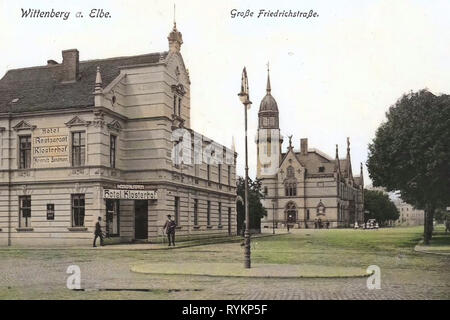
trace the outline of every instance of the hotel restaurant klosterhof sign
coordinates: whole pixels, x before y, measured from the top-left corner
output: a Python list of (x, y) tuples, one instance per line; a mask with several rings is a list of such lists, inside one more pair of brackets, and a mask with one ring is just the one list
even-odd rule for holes
[(157, 199), (157, 194), (155, 190), (146, 190), (144, 185), (134, 185), (118, 184), (115, 189), (103, 189), (103, 198), (108, 199), (118, 199), (141, 200), (152, 200)]
[(64, 167), (70, 165), (69, 158), (69, 133), (68, 128), (52, 127), (54, 128), (39, 128), (33, 131), (32, 140), (32, 157), (33, 167), (39, 168), (40, 167)]

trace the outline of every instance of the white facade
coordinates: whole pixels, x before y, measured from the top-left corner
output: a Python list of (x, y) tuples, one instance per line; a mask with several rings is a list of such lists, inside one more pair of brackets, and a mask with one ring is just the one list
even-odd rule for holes
[[(200, 147), (205, 151), (212, 141), (193, 131), (190, 126), (190, 80), (180, 52), (182, 41), (181, 34), (175, 26), (169, 36), (169, 51), (138, 56), (85, 61), (78, 61), (78, 50), (64, 50), (62, 64), (49, 59), (48, 66), (11, 70), (0, 80), (0, 142), (0, 245), (56, 245), (91, 244), (97, 217), (103, 217), (103, 226), (111, 241), (155, 241), (163, 235), (162, 228), (167, 214), (177, 217), (177, 238), (235, 234), (236, 230), (235, 198), (236, 194), (236, 153), (226, 147), (214, 144), (223, 151), (224, 163), (220, 165), (203, 163), (196, 165), (192, 163), (175, 164), (172, 158), (172, 150), (177, 142), (173, 137), (173, 131), (182, 128), (186, 134), (203, 138)], [(225, 157), (231, 155), (232, 160), (225, 161)]]

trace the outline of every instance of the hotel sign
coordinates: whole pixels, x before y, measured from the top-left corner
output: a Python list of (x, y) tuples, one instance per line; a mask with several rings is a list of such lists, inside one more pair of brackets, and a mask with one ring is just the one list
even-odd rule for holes
[(34, 130), (32, 138), (32, 157), (33, 167), (39, 168), (42, 167), (62, 167), (70, 165), (69, 156), (69, 135), (68, 128), (52, 127), (54, 128), (41, 128)]
[(156, 191), (152, 190), (135, 190), (113, 189), (103, 189), (103, 198), (108, 199), (117, 199), (140, 200), (152, 200), (157, 199), (157, 195)]

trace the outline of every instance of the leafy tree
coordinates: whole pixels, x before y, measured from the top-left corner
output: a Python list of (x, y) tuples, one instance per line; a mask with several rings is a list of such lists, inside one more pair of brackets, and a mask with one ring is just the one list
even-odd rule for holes
[(428, 245), (432, 235), (432, 225), (434, 212), (436, 208), (449, 206), (450, 200), (450, 149), (449, 145), (450, 137), (450, 95), (437, 96), (426, 90), (422, 90), (404, 95), (392, 106), (386, 114), (387, 120), (377, 130), (375, 138), (369, 146), (369, 153), (367, 165), (374, 186), (383, 186), (389, 191), (400, 191), (401, 197), (405, 202), (425, 211), (424, 242)]
[(386, 222), (390, 220), (397, 220), (399, 217), (399, 212), (394, 203), (392, 202), (387, 194), (381, 191), (377, 190), (370, 190), (364, 189), (364, 207), (369, 213), (365, 215), (365, 219), (374, 219), (382, 225), (385, 225)]
[[(261, 218), (267, 215), (267, 211), (262, 205), (261, 200), (264, 196), (261, 191), (261, 182), (257, 179), (253, 181), (250, 177), (248, 181), (249, 183), (248, 195), (249, 201), (250, 229), (260, 230)], [(238, 201), (237, 206), (237, 218), (238, 230), (242, 231), (246, 227), (244, 226), (245, 214), (245, 179), (239, 176), (237, 183), (237, 192), (238, 196), (242, 199), (242, 202)]]
[(435, 218), (438, 223), (444, 223), (446, 219), (450, 219), (450, 215), (446, 210), (446, 208), (439, 208), (435, 210)]

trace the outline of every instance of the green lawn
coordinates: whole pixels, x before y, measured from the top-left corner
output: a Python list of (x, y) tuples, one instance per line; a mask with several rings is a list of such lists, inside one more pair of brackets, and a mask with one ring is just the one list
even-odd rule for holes
[[(189, 266), (201, 263), (223, 264), (230, 263), (243, 265), (244, 249), (239, 242), (231, 242), (168, 250), (131, 251), (119, 250), (54, 249), (54, 250), (0, 249), (0, 261), (8, 262), (15, 270), (8, 272), (19, 274), (19, 279), (3, 283), (0, 276), (0, 299), (11, 298), (26, 298), (37, 299), (54, 297), (58, 299), (73, 298), (110, 298), (163, 299), (170, 298), (170, 293), (163, 284), (148, 292), (103, 292), (95, 291), (75, 292), (64, 288), (65, 268), (71, 264), (78, 264), (84, 268), (96, 268), (103, 265), (107, 269), (98, 273), (94, 278), (135, 279), (153, 281), (157, 275), (130, 274), (130, 268), (137, 265), (169, 262)], [(449, 268), (450, 257), (417, 252), (413, 250), (422, 237), (423, 227), (408, 227), (373, 230), (357, 230), (345, 229), (323, 230), (295, 230), (289, 234), (252, 239), (252, 263), (256, 265), (270, 265), (279, 264), (304, 267), (309, 272), (318, 266), (324, 270), (340, 273), (340, 270), (364, 270), (370, 265), (379, 265), (383, 274), (402, 283), (414, 283), (415, 279), (426, 270), (431, 278)], [(49, 277), (49, 283), (42, 279), (38, 287), (28, 284), (20, 279), (20, 275), (28, 273), (19, 269), (29, 267)], [(444, 246), (449, 244), (450, 234), (446, 234), (438, 226), (432, 246)], [(169, 277), (175, 283), (180, 279), (191, 281), (193, 287), (202, 286), (197, 278), (190, 279), (174, 275)], [(61, 277), (56, 288), (53, 284), (51, 277)], [(119, 270), (109, 270), (109, 266), (122, 266)], [(0, 262), (0, 274), (3, 269)]]

